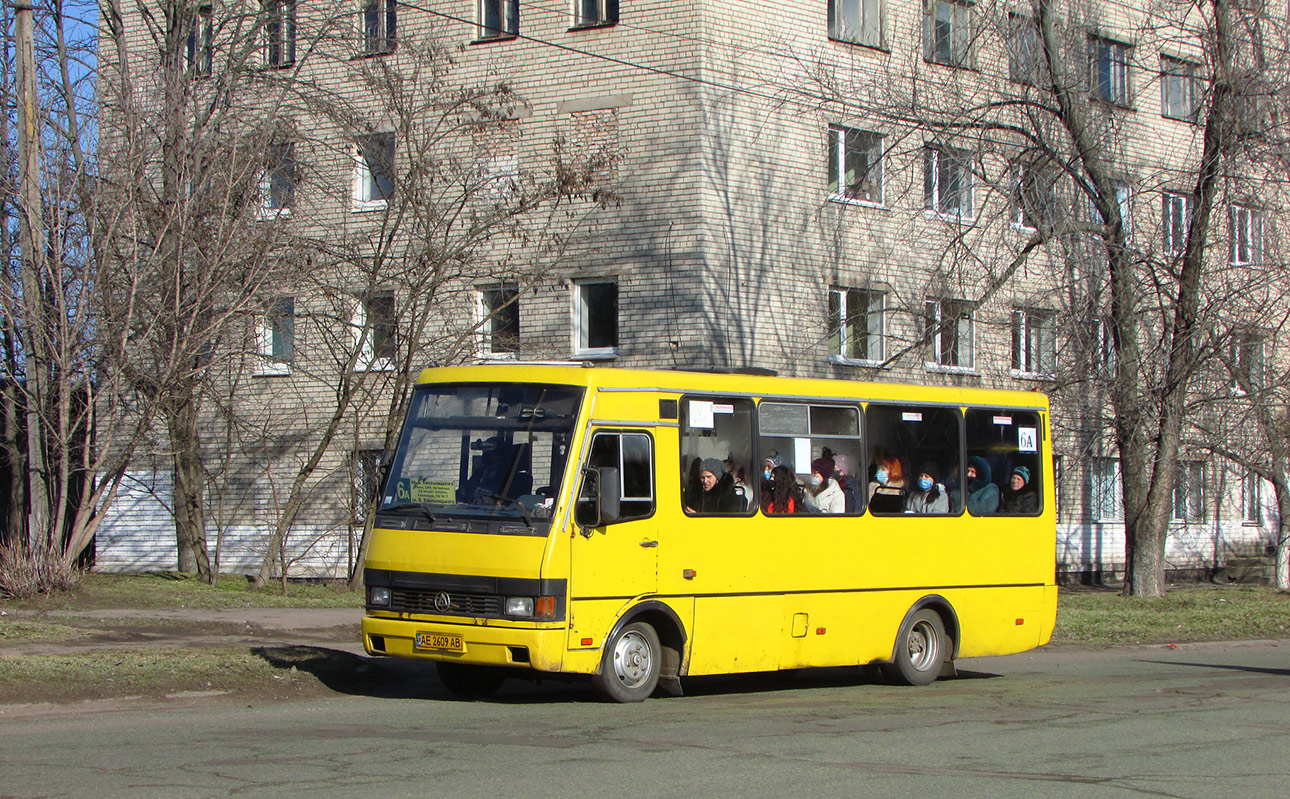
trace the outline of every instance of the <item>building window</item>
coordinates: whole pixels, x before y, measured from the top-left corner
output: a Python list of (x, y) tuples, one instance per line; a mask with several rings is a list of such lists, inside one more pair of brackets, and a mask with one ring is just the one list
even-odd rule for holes
[(354, 190), (354, 201), (356, 210), (384, 207), (394, 192), (395, 137), (393, 133), (376, 133), (361, 137), (357, 144)]
[(479, 0), (478, 7), (478, 39), (510, 38), (519, 34), (519, 0)]
[(610, 25), (617, 23), (619, 15), (619, 0), (573, 0), (573, 27), (594, 27)]
[(1263, 520), (1261, 488), (1262, 480), (1256, 472), (1247, 471), (1242, 482), (1242, 519), (1245, 524), (1261, 525)]
[(881, 19), (882, 7), (880, 0), (829, 0), (828, 9), (828, 35), (831, 39), (874, 47), (882, 47), (882, 23)]
[(365, 54), (378, 54), (392, 51), (395, 47), (397, 32), (397, 10), (398, 0), (360, 0), (361, 52)]
[(1116, 41), (1099, 37), (1090, 37), (1090, 57), (1092, 96), (1097, 99), (1127, 107), (1129, 102), (1128, 68), (1131, 46)]
[(576, 356), (594, 358), (617, 356), (619, 339), (618, 334), (619, 292), (617, 282), (609, 280), (588, 280), (575, 282), (573, 295), (574, 301), (574, 347)]
[(1173, 495), (1173, 519), (1190, 523), (1204, 521), (1203, 484), (1204, 471), (1202, 462), (1179, 462)]
[(352, 324), (359, 352), (356, 369), (372, 371), (392, 369), (397, 345), (396, 329), (395, 300), (393, 292), (381, 292), (364, 298), (357, 304)]
[(296, 21), (296, 0), (265, 0), (263, 7), (264, 15), (265, 54), (266, 64), (271, 67), (283, 67), (292, 65), (295, 61)]
[(970, 67), (972, 36), (972, 5), (948, 0), (925, 0), (924, 29), (924, 58), (930, 62), (960, 67)]
[(1009, 65), (1009, 79), (1015, 82), (1031, 85), (1039, 85), (1042, 77), (1047, 74), (1039, 29), (1036, 21), (1031, 17), (1018, 14), (1010, 14), (1009, 21), (1010, 25), (1008, 49)]
[(1117, 521), (1124, 519), (1124, 508), (1119, 458), (1092, 458), (1090, 465), (1090, 480), (1089, 515), (1095, 521)]
[(828, 133), (828, 158), (829, 192), (834, 199), (879, 204), (883, 203), (883, 179), (882, 164), (883, 138), (880, 134), (835, 126), (830, 126)]
[(1162, 221), (1163, 243), (1164, 253), (1173, 255), (1182, 253), (1185, 249), (1190, 219), (1190, 199), (1187, 195), (1175, 193), (1165, 192), (1163, 196)]
[(1057, 195), (1057, 172), (1053, 170), (1027, 163), (1021, 163), (1014, 166), (1014, 185), (1012, 203), (1012, 223), (1018, 227), (1030, 230), (1051, 226), (1056, 220), (1058, 208)]
[(964, 154), (942, 148), (929, 146), (924, 148), (924, 201), (926, 209), (944, 215), (970, 219), (973, 213), (973, 199), (972, 195), (973, 181), (968, 158)]
[(189, 22), (189, 27), (185, 41), (185, 55), (186, 67), (190, 75), (197, 77), (208, 77), (212, 74), (213, 64), (213, 10), (211, 5), (201, 5), (196, 10)]
[(1244, 394), (1252, 391), (1262, 386), (1264, 366), (1264, 335), (1259, 331), (1248, 328), (1238, 328), (1231, 333), (1229, 356), (1232, 374), (1232, 388), (1235, 393)]
[(1055, 314), (1049, 310), (1029, 309), (1016, 309), (1012, 315), (1012, 370), (1023, 375), (1051, 377), (1054, 373), (1055, 355)]
[(1196, 122), (1198, 107), (1198, 93), (1197, 68), (1195, 64), (1167, 56), (1161, 56), (1162, 115), (1169, 118)]
[[(1121, 181), (1113, 181), (1113, 186), (1115, 193), (1115, 197), (1122, 223), (1125, 243), (1132, 243), (1132, 190), (1129, 184)], [(1092, 223), (1102, 225), (1106, 223), (1096, 205), (1090, 197), (1088, 206), (1089, 214), (1088, 221)]]
[(885, 293), (851, 288), (836, 288), (830, 290), (828, 299), (830, 352), (832, 357), (842, 361), (882, 362), (885, 358), (884, 345)]
[(296, 163), (294, 159), (294, 144), (288, 143), (269, 146), (267, 154), (267, 164), (260, 181), (260, 218), (268, 218), (288, 214), (293, 206), (296, 183)]
[(1097, 367), (1101, 376), (1109, 379), (1115, 376), (1117, 362), (1117, 352), (1114, 339), (1113, 322), (1108, 319), (1100, 319), (1095, 322), (1095, 326)]
[(974, 369), (974, 306), (970, 301), (958, 299), (935, 299), (926, 301), (924, 324), (924, 340), (928, 347), (927, 362), (928, 367), (944, 367), (960, 369)]
[(515, 285), (505, 285), (495, 288), (483, 289), (479, 290), (480, 336), (480, 353), (485, 357), (513, 357), (519, 348), (520, 318), (519, 313), (518, 290)]
[(381, 488), (381, 462), (384, 452), (379, 449), (365, 449), (353, 452), (351, 505), (353, 522), (357, 524), (365, 523), (372, 500), (378, 496)]
[(1246, 206), (1235, 206), (1231, 207), (1231, 232), (1232, 244), (1231, 261), (1233, 265), (1241, 265), (1258, 264), (1264, 262), (1264, 216), (1262, 210)]
[(295, 319), (294, 308), (294, 297), (283, 297), (272, 302), (261, 320), (258, 337), (259, 341), (258, 347), (261, 364), (261, 373), (280, 374), (288, 373), (294, 358)]

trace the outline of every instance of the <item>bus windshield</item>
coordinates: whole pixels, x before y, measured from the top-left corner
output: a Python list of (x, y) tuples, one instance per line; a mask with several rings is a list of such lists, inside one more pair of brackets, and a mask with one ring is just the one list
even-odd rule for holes
[(525, 525), (549, 521), (562, 480), (583, 390), (575, 386), (526, 385), (429, 385), (417, 387), (382, 499), (380, 511), (418, 514), (434, 520), (441, 516), (465, 516), (516, 520)]

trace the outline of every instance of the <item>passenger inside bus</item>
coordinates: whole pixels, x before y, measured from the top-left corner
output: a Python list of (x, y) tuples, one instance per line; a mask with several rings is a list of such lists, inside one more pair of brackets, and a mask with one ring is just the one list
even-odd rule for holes
[(987, 460), (979, 456), (972, 456), (969, 461), (967, 476), (967, 495), (966, 504), (968, 512), (976, 517), (997, 513), (1001, 498), (999, 487), (992, 481), (992, 471)]
[(709, 514), (714, 513), (738, 513), (744, 510), (743, 503), (735, 491), (734, 478), (725, 470), (723, 462), (716, 458), (704, 458), (699, 461), (697, 490), (691, 489), (686, 492), (687, 499), (686, 510), (689, 513)]
[(1004, 512), (1010, 514), (1034, 514), (1038, 512), (1038, 498), (1036, 493), (1030, 485), (1031, 481), (1031, 472), (1026, 466), (1017, 466), (1011, 472), (1009, 490), (1005, 495), (1004, 504)]
[(904, 509), (904, 477), (900, 460), (894, 457), (884, 456), (875, 458), (872, 477), (869, 487), (869, 509), (875, 513), (901, 514)]
[(906, 499), (905, 509), (906, 513), (923, 514), (949, 514), (949, 496), (943, 484), (937, 482), (939, 470), (935, 462), (927, 461), (922, 465), (915, 484)]
[(830, 514), (841, 514), (845, 512), (845, 499), (842, 490), (833, 476), (835, 465), (834, 459), (830, 455), (815, 459), (812, 463), (808, 489), (803, 493), (807, 508), (817, 513)]
[(806, 512), (806, 508), (804, 492), (798, 484), (793, 471), (783, 464), (778, 464), (772, 469), (771, 478), (771, 488), (768, 494), (764, 497), (762, 511), (767, 514), (793, 514)]
[(860, 487), (855, 473), (854, 460), (846, 454), (838, 454), (833, 456), (834, 460), (834, 478), (837, 482), (843, 494), (844, 500), (844, 513), (853, 514), (858, 512), (862, 506)]

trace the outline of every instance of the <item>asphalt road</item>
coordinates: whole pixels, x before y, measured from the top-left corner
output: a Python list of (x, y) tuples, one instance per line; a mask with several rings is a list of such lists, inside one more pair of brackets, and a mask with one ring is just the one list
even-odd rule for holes
[(689, 681), (686, 697), (626, 705), (601, 704), (582, 684), (510, 684), (491, 702), (452, 702), (431, 679), (414, 684), (399, 699), (341, 695), (316, 701), (248, 706), (196, 697), (167, 704), (7, 718), (0, 722), (0, 798), (20, 797), (360, 797), (364, 799), (395, 797), (840, 797), (1284, 797), (1290, 793), (1290, 641), (1089, 650), (1058, 648), (1002, 658), (962, 661), (959, 677), (924, 688), (901, 688), (867, 681), (843, 670)]

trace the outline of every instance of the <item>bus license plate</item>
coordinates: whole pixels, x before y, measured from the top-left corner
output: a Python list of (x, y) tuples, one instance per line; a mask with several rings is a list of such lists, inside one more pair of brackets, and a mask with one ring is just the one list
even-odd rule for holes
[(417, 632), (415, 638), (415, 647), (421, 649), (436, 649), (460, 653), (465, 653), (464, 639), (459, 635), (451, 635)]

